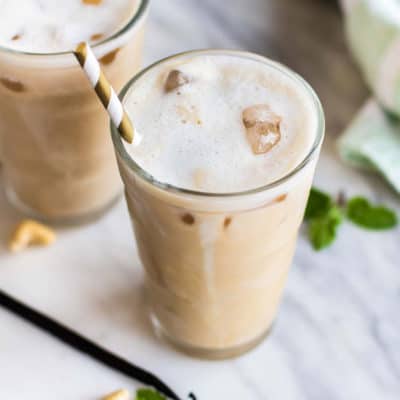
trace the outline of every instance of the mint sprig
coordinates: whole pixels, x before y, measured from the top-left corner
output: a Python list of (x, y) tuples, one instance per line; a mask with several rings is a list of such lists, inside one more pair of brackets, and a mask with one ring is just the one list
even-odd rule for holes
[(158, 392), (155, 391), (151, 389), (138, 389), (136, 393), (136, 400), (166, 400), (166, 397), (165, 397)]
[(346, 203), (342, 201), (335, 201), (330, 195), (315, 188), (311, 188), (304, 219), (308, 224), (308, 235), (313, 248), (318, 251), (331, 245), (336, 238), (338, 229), (345, 217), (360, 227), (372, 230), (382, 230), (394, 228), (398, 223), (398, 219), (394, 211), (382, 205), (376, 206), (371, 205), (368, 200), (362, 197), (358, 196), (351, 199)]
[(333, 243), (336, 238), (338, 228), (342, 222), (343, 219), (342, 214), (338, 207), (333, 206), (328, 210), (326, 214), (312, 219), (309, 224), (309, 238), (311, 242), (314, 249), (318, 251), (328, 246)]
[(322, 217), (329, 213), (329, 212), (332, 207), (332, 200), (330, 196), (323, 192), (315, 188), (312, 188), (310, 194), (307, 205), (304, 218), (308, 220), (319, 217)]
[(395, 212), (383, 206), (372, 206), (365, 198), (359, 197), (354, 197), (349, 202), (347, 206), (347, 217), (354, 223), (364, 228), (374, 230), (381, 230), (393, 228), (398, 224), (398, 220)]

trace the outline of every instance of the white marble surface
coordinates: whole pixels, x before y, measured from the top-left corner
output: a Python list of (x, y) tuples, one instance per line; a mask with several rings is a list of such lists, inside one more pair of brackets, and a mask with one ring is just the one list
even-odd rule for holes
[[(147, 321), (141, 293), (142, 274), (134, 246), (126, 208), (123, 201), (97, 223), (81, 227), (61, 230), (56, 245), (45, 249), (35, 249), (16, 255), (8, 254), (5, 247), (6, 238), (20, 216), (8, 206), (2, 194), (0, 200), (0, 287), (132, 361), (157, 373), (184, 398), (192, 390), (200, 400), (228, 399), (331, 400), (394, 400), (400, 397), (400, 294), (399, 229), (385, 233), (369, 233), (345, 224), (333, 248), (314, 254), (305, 238), (301, 236), (278, 320), (271, 337), (255, 350), (238, 359), (220, 362), (199, 361), (178, 353), (155, 338)], [(283, 10), (294, 1), (231, 0), (229, 7), (224, 10), (211, 0), (153, 0), (147, 39), (146, 62), (185, 49), (203, 47), (232, 47), (247, 48), (290, 61), (288, 54), (296, 53), (296, 43), (302, 48), (304, 38), (294, 37), (291, 49), (278, 47), (274, 32), (281, 37), (280, 24), (268, 10), (293, 17), (282, 22), (292, 21), (296, 13), (299, 21), (307, 26), (310, 7), (317, 7), (325, 16), (324, 1), (301, 0), (308, 9), (294, 13)], [(63, 345), (0, 308), (0, 399), (25, 400), (95, 400), (105, 393), (122, 386), (134, 389), (137, 384)], [(364, 194), (375, 200), (381, 200), (400, 210), (398, 198), (379, 180), (349, 169), (341, 164), (336, 156), (332, 137), (328, 135), (317, 172), (317, 184), (333, 192), (343, 188), (350, 194)], [(346, 99), (336, 99), (337, 107), (329, 109), (333, 99), (349, 90), (339, 72), (330, 72), (330, 84), (321, 72), (325, 58), (322, 53), (320, 58), (310, 57), (318, 70), (307, 70), (307, 61), (302, 58), (298, 67), (317, 87), (328, 104), (328, 129), (335, 134), (363, 96), (351, 92)], [(330, 29), (338, 30), (328, 19), (320, 33), (330, 38)], [(334, 54), (341, 54), (341, 41), (331, 36)], [(339, 58), (336, 65), (349, 67), (350, 63)], [(308, 40), (318, 40), (310, 33)], [(326, 15), (332, 12), (329, 5)]]

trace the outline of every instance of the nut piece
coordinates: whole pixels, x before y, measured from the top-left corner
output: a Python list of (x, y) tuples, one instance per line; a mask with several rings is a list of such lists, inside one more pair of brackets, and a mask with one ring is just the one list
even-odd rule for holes
[(122, 390), (119, 390), (110, 394), (106, 395), (102, 400), (128, 400), (130, 399), (130, 395), (129, 391), (125, 389), (120, 389)]
[(13, 252), (17, 252), (22, 250), (31, 245), (47, 246), (54, 242), (56, 238), (55, 232), (50, 228), (35, 221), (31, 220), (25, 220), (19, 223), (10, 239), (9, 244), (9, 249)]
[(101, 0), (82, 0), (83, 3), (89, 5), (98, 5), (103, 1)]
[(259, 154), (265, 153), (269, 151), (280, 141), (281, 135), (280, 129), (281, 117), (273, 112), (267, 104), (260, 104), (251, 106), (245, 109), (242, 114), (243, 123), (246, 129), (247, 137), (254, 153)]
[(168, 76), (165, 83), (165, 91), (168, 93), (188, 83), (189, 83), (190, 80), (188, 76), (182, 72), (178, 70), (172, 70), (168, 75)]

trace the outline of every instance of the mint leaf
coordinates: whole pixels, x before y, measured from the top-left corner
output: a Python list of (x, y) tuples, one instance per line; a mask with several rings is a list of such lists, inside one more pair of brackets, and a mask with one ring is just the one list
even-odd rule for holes
[(335, 240), (338, 226), (342, 223), (343, 217), (341, 212), (339, 208), (335, 206), (332, 206), (325, 215), (318, 217), (312, 219), (309, 224), (308, 229), (309, 238), (314, 249), (318, 251), (329, 246)]
[(395, 227), (398, 222), (397, 217), (395, 212), (383, 206), (372, 206), (368, 201), (368, 200), (362, 197), (354, 197), (348, 202), (347, 209), (347, 217), (354, 223), (364, 228), (374, 230), (380, 230), (389, 229)]
[(166, 397), (155, 391), (150, 389), (138, 389), (136, 393), (136, 400), (166, 400)]
[(331, 208), (333, 204), (331, 197), (325, 193), (315, 188), (312, 188), (309, 196), (304, 218), (308, 220), (315, 218), (320, 217), (327, 214)]

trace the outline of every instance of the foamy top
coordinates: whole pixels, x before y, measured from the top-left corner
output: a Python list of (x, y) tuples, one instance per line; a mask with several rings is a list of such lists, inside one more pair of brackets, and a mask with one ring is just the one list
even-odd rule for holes
[[(257, 59), (228, 54), (217, 53), (195, 54), (161, 63), (149, 70), (133, 84), (126, 95), (124, 103), (140, 137), (134, 144), (124, 144), (127, 151), (137, 164), (159, 181), (183, 188), (206, 192), (235, 192), (257, 188), (283, 177), (301, 163), (311, 149), (316, 135), (318, 121), (313, 100), (301, 81), (282, 71)], [(243, 111), (255, 105), (266, 106), (272, 116), (279, 119), (280, 139), (276, 144), (275, 136), (266, 135), (261, 137), (270, 149), (260, 154), (255, 154), (243, 118)], [(165, 83), (173, 70), (180, 71), (180, 86), (174, 89), (168, 88)]]
[(94, 43), (110, 37), (126, 24), (136, 11), (140, 1), (136, 0), (17, 0), (0, 0), (1, 19), (0, 30), (0, 46), (15, 50), (36, 53), (50, 53), (73, 50), (80, 41), (87, 41)]

